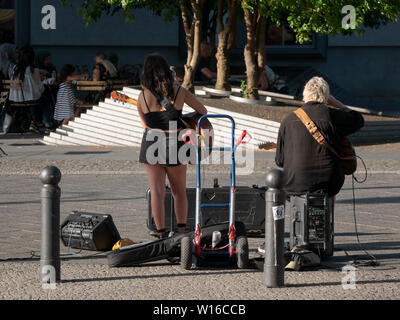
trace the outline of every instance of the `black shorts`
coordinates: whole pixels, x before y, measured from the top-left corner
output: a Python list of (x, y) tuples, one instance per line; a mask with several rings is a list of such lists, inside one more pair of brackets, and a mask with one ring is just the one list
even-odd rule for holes
[(187, 163), (185, 162), (183, 163), (179, 161), (178, 153), (180, 148), (186, 144), (182, 141), (178, 141), (179, 132), (171, 133), (167, 133), (160, 130), (145, 129), (142, 140), (139, 158), (139, 162), (146, 164), (159, 164), (166, 167), (172, 167), (181, 165)]

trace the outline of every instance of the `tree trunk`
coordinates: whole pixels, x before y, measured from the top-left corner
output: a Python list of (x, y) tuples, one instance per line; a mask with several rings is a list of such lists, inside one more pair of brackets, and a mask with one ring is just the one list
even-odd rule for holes
[(185, 4), (185, 0), (180, 0), (180, 6), (181, 12), (186, 38), (188, 49), (187, 60), (185, 66), (185, 73), (183, 81), (182, 86), (194, 93), (194, 86), (193, 86), (195, 74), (200, 57), (201, 30), (202, 26), (202, 7), (205, 0), (192, 0), (190, 1), (193, 11), (193, 18), (190, 24), (189, 17), (189, 11)]
[(236, 0), (227, 0), (228, 8), (228, 20), (225, 27), (223, 21), (223, 0), (219, 0), (218, 5), (218, 14), (217, 18), (218, 28), (218, 38), (217, 61), (217, 80), (215, 88), (221, 90), (230, 91), (231, 86), (228, 80), (230, 73), (229, 60), (229, 56), (232, 49), (235, 43), (236, 39), (236, 22), (238, 3)]
[(258, 90), (259, 77), (265, 65), (266, 60), (265, 49), (266, 23), (266, 18), (260, 14), (256, 7), (253, 14), (248, 8), (243, 8), (245, 21), (247, 42), (244, 51), (244, 56), (246, 68), (247, 80), (247, 94), (250, 99), (259, 99)]
[(221, 34), (219, 34), (218, 38), (217, 61), (217, 79), (216, 83), (215, 88), (219, 90), (224, 90), (228, 91), (232, 88), (231, 87), (228, 81), (229, 76), (230, 72), (228, 56), (226, 45), (224, 45), (226, 42), (225, 35)]

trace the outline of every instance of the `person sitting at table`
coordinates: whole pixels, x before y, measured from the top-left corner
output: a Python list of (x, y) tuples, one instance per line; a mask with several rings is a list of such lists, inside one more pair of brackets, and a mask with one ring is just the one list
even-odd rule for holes
[(212, 80), (217, 78), (217, 73), (211, 70), (210, 62), (212, 57), (213, 48), (211, 44), (204, 41), (203, 41), (200, 46), (200, 57), (197, 69), (195, 75), (195, 81), (200, 81), (211, 82)]
[(103, 53), (98, 53), (95, 58), (95, 63), (97, 64), (101, 64), (105, 67), (108, 78), (113, 79), (118, 77), (118, 72), (115, 66), (108, 60), (107, 59), (105, 54)]
[[(106, 81), (108, 77), (107, 72), (103, 64), (99, 63), (94, 66), (93, 71), (92, 81)], [(103, 91), (91, 92), (85, 97), (85, 102), (89, 104), (98, 104), (99, 100), (104, 100), (105, 96), (109, 93), (108, 90), (101, 90)]]
[(93, 73), (92, 80), (95, 81), (103, 81), (107, 80), (107, 71), (103, 64), (99, 63), (97, 63), (93, 68)]
[(75, 67), (69, 64), (65, 64), (60, 73), (59, 79), (60, 83), (59, 85), (59, 89), (57, 93), (57, 99), (55, 107), (54, 118), (57, 122), (61, 129), (63, 125), (67, 125), (69, 121), (74, 119), (74, 117), (79, 115), (79, 109), (77, 106), (84, 104), (78, 100), (73, 90), (72, 81), (76, 80), (79, 76), (75, 75)]
[(39, 50), (35, 55), (35, 61), (36, 65), (39, 69), (42, 80), (53, 77), (52, 76), (53, 72), (57, 72), (56, 67), (52, 64), (51, 59), (51, 54), (49, 51), (45, 50)]
[(279, 78), (281, 77), (273, 71), (269, 66), (265, 65), (265, 66), (261, 73), (260, 72), (259, 83), (259, 90), (263, 90), (271, 92), (283, 93), (284, 94), (288, 92), (288, 88), (285, 81)]
[(39, 69), (34, 66), (34, 61), (35, 57), (33, 48), (29, 46), (24, 46), (19, 53), (19, 58), (17, 63), (11, 70), (9, 76), (11, 80), (19, 80), (22, 82), (20, 88), (10, 88), (9, 100), (18, 103), (38, 103), (37, 107), (32, 105), (29, 109), (32, 120), (29, 130), (40, 134), (39, 127), (44, 125), (48, 131), (52, 126), (50, 119), (50, 107), (49, 100), (43, 95), (44, 89), (43, 83), (41, 82)]

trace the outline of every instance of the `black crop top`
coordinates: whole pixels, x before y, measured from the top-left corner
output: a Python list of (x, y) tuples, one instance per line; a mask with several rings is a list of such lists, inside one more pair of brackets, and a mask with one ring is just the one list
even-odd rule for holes
[[(148, 110), (148, 113), (144, 113), (144, 117), (147, 127), (154, 129), (167, 130), (172, 130), (176, 128), (170, 128), (169, 121), (176, 121), (180, 118), (182, 114), (182, 110), (174, 109), (177, 111), (172, 113), (167, 110), (163, 111), (150, 111), (145, 96), (144, 91), (142, 91), (143, 96), (145, 104)], [(173, 101), (173, 106), (174, 104), (180, 88), (179, 86)], [(180, 128), (180, 121), (178, 121), (177, 127)]]

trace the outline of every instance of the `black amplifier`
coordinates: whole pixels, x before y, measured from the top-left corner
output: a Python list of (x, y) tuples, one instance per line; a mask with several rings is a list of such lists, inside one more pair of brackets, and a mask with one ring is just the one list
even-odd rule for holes
[(290, 247), (292, 248), (297, 245), (305, 246), (322, 257), (328, 257), (333, 255), (334, 247), (334, 220), (333, 199), (326, 194), (318, 193), (310, 193), (302, 195), (290, 197), (290, 204), (291, 208), (290, 215)]
[(98, 214), (73, 211), (70, 214), (61, 225), (61, 239), (64, 245), (68, 247), (79, 249), (99, 251), (106, 251), (111, 250), (114, 244), (121, 238), (110, 214)]

